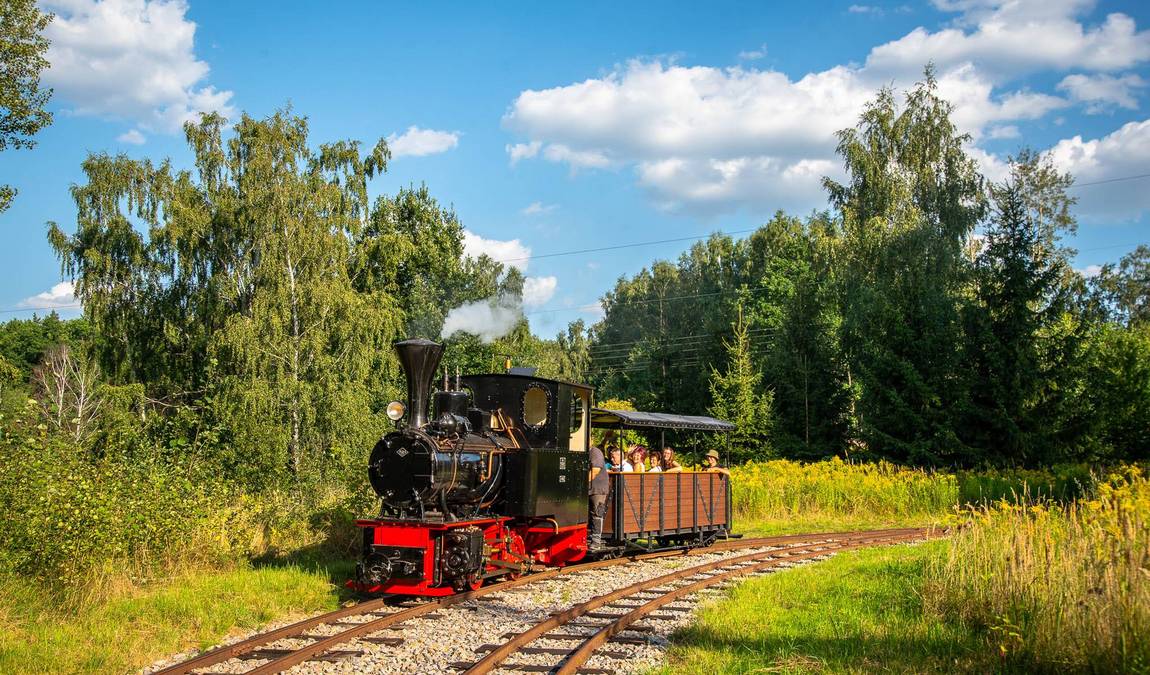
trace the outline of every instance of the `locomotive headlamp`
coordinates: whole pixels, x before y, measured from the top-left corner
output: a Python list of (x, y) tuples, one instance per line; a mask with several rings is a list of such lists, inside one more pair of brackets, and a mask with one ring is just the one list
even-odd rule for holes
[(393, 421), (398, 421), (403, 417), (406, 411), (404, 404), (398, 401), (391, 401), (386, 408), (386, 415)]

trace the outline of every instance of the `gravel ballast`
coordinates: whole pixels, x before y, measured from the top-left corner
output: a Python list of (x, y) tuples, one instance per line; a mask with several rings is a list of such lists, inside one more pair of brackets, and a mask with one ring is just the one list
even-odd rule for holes
[[(351, 673), (411, 674), (416, 673), (459, 673), (451, 664), (476, 662), (486, 653), (477, 651), (481, 646), (505, 643), (505, 634), (522, 632), (550, 615), (614, 590), (689, 567), (780, 547), (764, 547), (642, 561), (562, 575), (435, 610), (439, 618), (416, 618), (368, 635), (372, 637), (404, 638), (404, 643), (394, 647), (356, 639), (342, 644), (336, 649), (362, 651), (362, 656), (352, 656), (331, 662), (308, 661), (285, 672), (298, 674)], [(625, 673), (644, 671), (663, 662), (671, 633), (692, 623), (696, 609), (723, 596), (723, 592), (711, 589), (673, 601), (672, 607), (692, 607), (690, 612), (658, 610), (654, 613), (667, 619), (641, 618), (636, 627), (648, 627), (650, 631), (626, 630), (619, 637), (640, 639), (642, 644), (633, 644), (631, 640), (609, 642), (598, 651), (615, 653), (625, 658), (613, 658), (597, 653), (585, 666)], [(242, 673), (268, 661), (259, 659), (232, 660), (201, 669), (197, 672)], [(506, 663), (545, 665), (558, 664), (562, 657), (556, 655), (516, 653)], [(596, 629), (579, 625), (590, 621), (584, 618), (553, 631), (568, 635), (591, 635)], [(230, 638), (223, 643), (229, 645), (300, 620), (296, 618), (264, 626), (260, 630)], [(530, 647), (576, 649), (578, 641), (537, 639)], [(193, 652), (173, 656), (141, 671), (147, 674), (197, 655)], [(262, 646), (271, 649), (293, 649), (309, 644), (308, 640), (284, 639)], [(348, 626), (321, 625), (305, 631), (310, 635), (334, 635)], [(595, 611), (622, 615), (630, 609), (613, 605)], [(376, 620), (377, 614), (344, 618), (346, 623)], [(618, 604), (640, 605), (638, 598), (628, 598)], [(806, 562), (781, 563), (774, 571)], [(401, 611), (403, 607), (389, 607), (378, 611)]]

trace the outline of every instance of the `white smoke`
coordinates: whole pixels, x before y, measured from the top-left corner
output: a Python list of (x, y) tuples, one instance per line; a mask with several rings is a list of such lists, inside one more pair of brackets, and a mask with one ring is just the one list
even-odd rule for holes
[(521, 296), (501, 296), (465, 304), (450, 311), (445, 320), (442, 332), (443, 338), (449, 338), (457, 333), (464, 332), (478, 336), (485, 343), (489, 343), (508, 334), (523, 317), (522, 300)]

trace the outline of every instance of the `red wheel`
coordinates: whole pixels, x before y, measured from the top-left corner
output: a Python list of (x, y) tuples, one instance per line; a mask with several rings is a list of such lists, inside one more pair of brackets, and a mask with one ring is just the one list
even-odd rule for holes
[[(506, 556), (510, 562), (520, 564), (526, 564), (527, 559), (525, 545), (523, 538), (517, 534), (513, 533), (509, 535), (508, 544), (508, 551), (510, 555)], [(508, 573), (508, 578), (514, 580), (520, 578), (523, 574), (522, 570)]]
[(473, 591), (479, 590), (483, 586), (484, 580), (480, 578), (470, 582), (467, 585), (468, 590)]

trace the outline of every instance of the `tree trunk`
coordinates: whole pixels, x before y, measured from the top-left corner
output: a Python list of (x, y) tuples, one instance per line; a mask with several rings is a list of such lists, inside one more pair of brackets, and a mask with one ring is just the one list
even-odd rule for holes
[(289, 470), (293, 478), (298, 478), (300, 466), (300, 447), (301, 423), (299, 390), (300, 378), (300, 345), (299, 312), (295, 270), (290, 251), (286, 222), (283, 228), (284, 232), (286, 267), (289, 284), (289, 299), (291, 319), (291, 391), (290, 400), (291, 436), (289, 442)]

